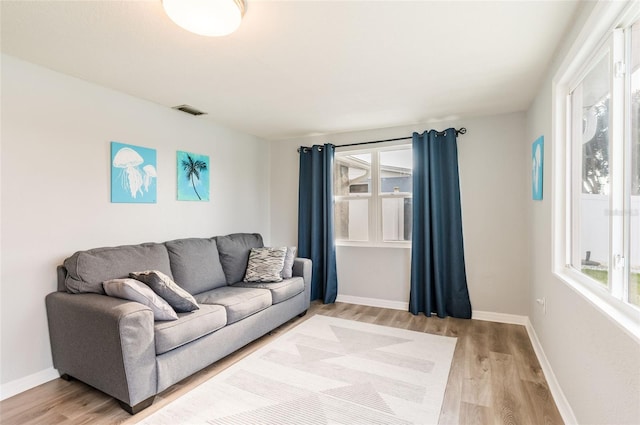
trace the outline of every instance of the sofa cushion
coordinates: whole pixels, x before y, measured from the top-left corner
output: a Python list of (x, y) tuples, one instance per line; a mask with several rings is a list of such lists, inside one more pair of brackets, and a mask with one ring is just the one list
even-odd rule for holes
[(150, 308), (154, 315), (154, 320), (167, 321), (179, 319), (177, 314), (169, 304), (145, 284), (135, 279), (126, 278), (124, 279), (114, 279), (103, 282), (103, 287), (107, 295), (115, 297), (138, 302)]
[(221, 262), (226, 278), (227, 285), (242, 281), (247, 267), (249, 255), (251, 248), (258, 248), (263, 247), (263, 241), (260, 234), (254, 234), (239, 233), (222, 236), (215, 237)]
[(304, 281), (302, 277), (293, 277), (295, 278), (286, 279), (279, 282), (272, 282), (268, 283), (262, 282), (241, 282), (233, 285), (233, 287), (254, 288), (267, 289), (271, 292), (272, 300), (272, 304), (277, 304), (290, 298), (304, 291)]
[(202, 293), (195, 296), (196, 300), (201, 304), (217, 304), (225, 307), (227, 315), (227, 324), (233, 323), (251, 315), (268, 307), (272, 304), (271, 294), (269, 290), (254, 288), (247, 288), (226, 286)]
[(247, 268), (243, 281), (248, 282), (277, 282), (282, 281), (282, 273), (287, 249), (286, 247), (276, 248), (252, 248), (250, 252)]
[(196, 294), (222, 286), (226, 286), (226, 278), (220, 262), (217, 246), (214, 238), (190, 238), (170, 241), (165, 243), (169, 255), (171, 270), (173, 275), (174, 281), (191, 294)]
[(70, 257), (64, 260), (64, 266), (67, 272), (65, 280), (65, 288), (72, 293), (94, 293), (105, 294), (102, 282), (113, 279), (129, 277), (129, 273), (139, 270), (155, 269), (160, 271), (171, 277), (172, 275), (167, 250), (164, 244), (150, 243), (113, 247), (106, 247), (76, 252)]
[(176, 312), (189, 312), (200, 308), (193, 296), (176, 284), (173, 280), (163, 273), (156, 270), (149, 270), (147, 271), (130, 273), (130, 277), (141, 281), (148, 285), (153, 291), (164, 299), (173, 307)]
[(226, 325), (226, 311), (224, 307), (219, 305), (201, 305), (201, 309), (191, 312), (178, 314), (178, 320), (170, 322), (156, 322), (154, 326), (155, 344), (156, 354), (159, 355), (204, 336), (214, 332)]

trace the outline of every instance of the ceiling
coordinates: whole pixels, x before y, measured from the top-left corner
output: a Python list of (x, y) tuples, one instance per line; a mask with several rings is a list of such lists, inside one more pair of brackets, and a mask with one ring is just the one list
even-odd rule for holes
[(160, 0), (13, 1), (1, 0), (1, 48), (4, 53), (165, 106), (188, 104), (209, 113), (196, 119), (209, 119), (226, 126), (270, 140), (404, 125), (526, 110), (534, 97), (557, 46), (576, 11), (577, 1), (330, 1), (287, 1), (249, 0), (241, 28), (227, 37), (211, 38), (191, 34), (172, 23), (164, 13)]

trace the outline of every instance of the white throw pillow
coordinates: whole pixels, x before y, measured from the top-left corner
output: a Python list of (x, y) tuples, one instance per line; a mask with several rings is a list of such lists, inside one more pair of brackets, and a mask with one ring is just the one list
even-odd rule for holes
[(287, 247), (286, 255), (285, 256), (284, 265), (281, 273), (283, 278), (286, 279), (292, 278), (292, 274), (294, 262), (296, 257), (297, 247)]

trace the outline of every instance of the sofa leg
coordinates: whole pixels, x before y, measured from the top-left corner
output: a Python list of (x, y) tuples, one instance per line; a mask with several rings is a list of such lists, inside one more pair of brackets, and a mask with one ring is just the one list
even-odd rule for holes
[(74, 380), (75, 379), (71, 376), (65, 373), (63, 374), (61, 374), (60, 377), (62, 379), (69, 382)]
[(117, 400), (121, 407), (130, 414), (134, 415), (147, 408), (153, 404), (155, 396), (153, 396), (139, 403), (134, 406), (131, 406), (128, 404), (119, 400)]
[(300, 317), (300, 318), (305, 316), (307, 314), (307, 310), (305, 310), (305, 311), (299, 314), (298, 317)]

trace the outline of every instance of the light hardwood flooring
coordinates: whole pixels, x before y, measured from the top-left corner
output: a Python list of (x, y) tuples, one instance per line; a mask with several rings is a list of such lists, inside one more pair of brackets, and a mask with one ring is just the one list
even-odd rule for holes
[(415, 316), (407, 312), (341, 303), (326, 305), (314, 302), (305, 317), (294, 319), (240, 350), (173, 386), (157, 396), (153, 406), (131, 417), (110, 397), (80, 382), (57, 379), (0, 402), (0, 423), (8, 425), (47, 424), (134, 424), (197, 386), (314, 314), (319, 314), (458, 338), (440, 417), (439, 424), (541, 424), (550, 425), (563, 423), (528, 337), (526, 329), (522, 326), (474, 320), (428, 318), (423, 315)]

